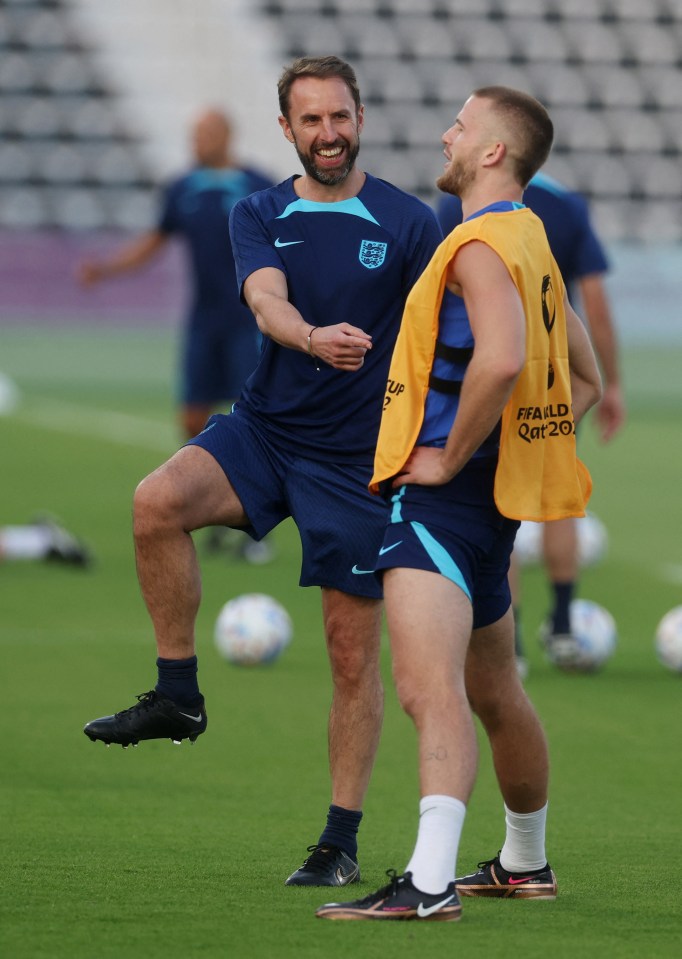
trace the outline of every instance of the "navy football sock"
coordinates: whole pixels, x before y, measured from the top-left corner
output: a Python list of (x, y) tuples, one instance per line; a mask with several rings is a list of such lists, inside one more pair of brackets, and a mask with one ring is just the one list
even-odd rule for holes
[(329, 808), (326, 826), (319, 840), (319, 845), (331, 844), (339, 847), (355, 861), (357, 857), (357, 834), (362, 815), (362, 811), (349, 810), (332, 804)]
[(203, 697), (199, 690), (197, 678), (197, 657), (195, 655), (186, 659), (175, 660), (171, 659), (157, 658), (158, 679), (156, 690), (180, 705), (187, 706), (195, 706), (203, 703)]
[(555, 634), (566, 634), (570, 633), (570, 604), (573, 597), (575, 586), (574, 581), (562, 583), (553, 583), (552, 587), (554, 595), (554, 609), (552, 615), (552, 632)]

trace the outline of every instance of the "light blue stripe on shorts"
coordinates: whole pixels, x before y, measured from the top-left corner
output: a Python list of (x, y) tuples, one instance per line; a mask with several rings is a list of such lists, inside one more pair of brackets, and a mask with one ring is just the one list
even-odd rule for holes
[(400, 500), (404, 495), (406, 491), (406, 485), (402, 485), (399, 489), (392, 497), (391, 501), (393, 505), (390, 518), (390, 523), (398, 523), (402, 521), (401, 506)]
[(440, 543), (431, 535), (423, 524), (412, 521), (410, 525), (431, 559), (441, 574), (455, 583), (463, 591), (471, 602), (472, 596), (465, 580), (459, 568), (452, 558)]

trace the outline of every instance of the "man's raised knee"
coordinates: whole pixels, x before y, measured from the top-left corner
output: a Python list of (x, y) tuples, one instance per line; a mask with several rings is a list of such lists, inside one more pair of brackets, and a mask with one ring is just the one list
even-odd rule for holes
[(134, 533), (136, 537), (156, 532), (168, 525), (178, 524), (180, 505), (179, 499), (168, 483), (160, 479), (158, 473), (152, 473), (139, 483), (135, 491), (133, 501), (133, 513)]

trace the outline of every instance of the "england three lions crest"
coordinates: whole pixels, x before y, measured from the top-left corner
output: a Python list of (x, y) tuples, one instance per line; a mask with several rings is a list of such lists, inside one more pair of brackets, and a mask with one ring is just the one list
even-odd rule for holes
[(362, 265), (369, 269), (374, 269), (380, 267), (384, 262), (387, 250), (387, 243), (368, 240), (362, 240), (359, 252), (359, 259)]

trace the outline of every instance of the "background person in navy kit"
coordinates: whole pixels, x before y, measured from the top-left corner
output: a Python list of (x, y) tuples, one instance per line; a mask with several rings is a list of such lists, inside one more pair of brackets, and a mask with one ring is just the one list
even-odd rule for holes
[(184, 437), (191, 438), (202, 430), (210, 414), (217, 408), (236, 398), (257, 362), (260, 350), (260, 339), (249, 310), (240, 302), (229, 233), (229, 214), (237, 201), (252, 192), (272, 186), (272, 180), (253, 169), (239, 165), (233, 155), (233, 133), (229, 118), (217, 109), (202, 110), (192, 124), (191, 137), (195, 164), (191, 170), (168, 185), (163, 192), (157, 225), (104, 259), (89, 259), (79, 265), (78, 278), (86, 286), (139, 269), (156, 258), (172, 236), (181, 238), (186, 250), (191, 281), (191, 293), (184, 330), (180, 366), (180, 420)]

